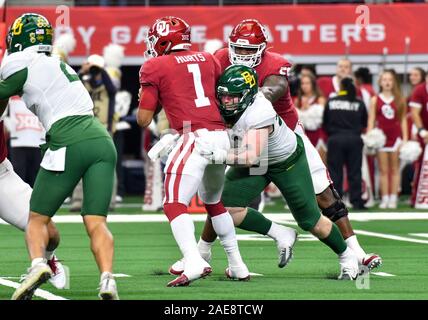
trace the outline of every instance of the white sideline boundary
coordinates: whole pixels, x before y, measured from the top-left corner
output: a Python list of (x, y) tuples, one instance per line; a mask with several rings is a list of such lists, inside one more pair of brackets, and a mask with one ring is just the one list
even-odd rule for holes
[[(45, 290), (41, 289), (37, 289), (34, 294), (36, 296), (43, 298), (47, 300), (69, 300), (65, 298), (57, 295), (55, 295)], [(0, 285), (13, 288), (15, 289), (19, 287), (21, 283), (19, 283), (9, 280), (0, 277)]]

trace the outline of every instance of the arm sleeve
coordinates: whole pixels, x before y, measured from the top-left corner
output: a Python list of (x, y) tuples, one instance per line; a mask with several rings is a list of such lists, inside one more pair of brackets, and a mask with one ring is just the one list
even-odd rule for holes
[(141, 87), (141, 91), (139, 103), (139, 109), (143, 109), (152, 111), (156, 112), (158, 105), (158, 91), (156, 87), (150, 85), (146, 85)]
[(409, 103), (409, 107), (414, 108), (422, 108), (424, 101), (423, 96), (423, 90), (425, 90), (425, 85), (420, 85), (416, 87), (412, 93)]
[(11, 75), (6, 79), (0, 81), (0, 99), (3, 100), (7, 99), (12, 96), (16, 95), (20, 95), (22, 91), (27, 78), (28, 72), (27, 68), (25, 68)]
[(328, 120), (329, 104), (329, 100), (327, 100), (327, 101), (324, 108), (323, 116), (322, 125), (325, 131), (328, 132)]
[(110, 133), (112, 129), (113, 120), (115, 109), (115, 102), (116, 88), (111, 80), (111, 79), (107, 72), (103, 69), (101, 72), (102, 81), (107, 91), (109, 97), (108, 116), (108, 122), (107, 129)]

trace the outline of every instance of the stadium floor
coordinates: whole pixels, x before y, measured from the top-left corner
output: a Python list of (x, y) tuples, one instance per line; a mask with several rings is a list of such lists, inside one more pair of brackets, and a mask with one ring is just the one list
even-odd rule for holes
[[(167, 273), (169, 265), (180, 257), (169, 227), (162, 214), (147, 215), (140, 212), (140, 204), (131, 198), (122, 208), (118, 208), (109, 225), (115, 237), (116, 250), (115, 257), (115, 269), (120, 299), (158, 299), (162, 300), (177, 299), (191, 300), (200, 299), (288, 299), (428, 299), (426, 288), (428, 264), (428, 214), (407, 209), (410, 213), (405, 213), (403, 207), (392, 213), (373, 209), (366, 213), (351, 213), (354, 228), (359, 235), (360, 242), (367, 251), (379, 253), (383, 257), (384, 265), (363, 282), (343, 282), (335, 280), (339, 270), (337, 257), (326, 247), (311, 236), (299, 230), (300, 236), (295, 248), (295, 255), (290, 265), (283, 269), (276, 267), (277, 253), (275, 245), (271, 240), (239, 231), (240, 246), (242, 254), (251, 272), (255, 274), (249, 282), (228, 281), (223, 274), (227, 261), (219, 242), (213, 247), (212, 275), (185, 288), (167, 288), (166, 283), (174, 278)], [(36, 299), (97, 299), (98, 272), (89, 247), (89, 242), (82, 224), (79, 216), (59, 214), (58, 218), (64, 221), (57, 224), (63, 239), (57, 254), (70, 271), (70, 289), (57, 290), (47, 283), (38, 291)], [(22, 232), (0, 223), (0, 299), (9, 299), (22, 274), (29, 265)], [(288, 225), (295, 225), (290, 214), (271, 214), (271, 218)], [(204, 215), (195, 215), (197, 234), (201, 232)], [(275, 203), (273, 207), (267, 207), (265, 211), (275, 211), (274, 207), (283, 208), (282, 204)], [(149, 220), (163, 222), (142, 222)]]

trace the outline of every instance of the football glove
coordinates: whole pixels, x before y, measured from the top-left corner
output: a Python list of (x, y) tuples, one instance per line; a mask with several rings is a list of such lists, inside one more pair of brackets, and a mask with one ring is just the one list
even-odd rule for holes
[(148, 155), (148, 157), (153, 161), (154, 161), (159, 158), (166, 156), (170, 155), (169, 154), (175, 146), (176, 142), (180, 136), (179, 137), (179, 134), (172, 135), (174, 134), (166, 134), (149, 150)]
[(196, 138), (195, 143), (195, 149), (199, 154), (213, 163), (220, 164), (221, 164), (225, 163), (227, 156), (227, 151), (223, 149), (218, 148), (213, 144), (208, 142), (203, 139), (199, 138)]

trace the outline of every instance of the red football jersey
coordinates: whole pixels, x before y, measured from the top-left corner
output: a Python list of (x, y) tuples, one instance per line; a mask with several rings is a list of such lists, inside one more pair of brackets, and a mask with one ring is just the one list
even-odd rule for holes
[(376, 113), (376, 119), (377, 127), (383, 131), (387, 139), (384, 147), (393, 147), (397, 139), (402, 136), (401, 129), (401, 124), (400, 120), (398, 116), (398, 108), (393, 99), (389, 100), (385, 99), (382, 94), (377, 96)]
[(0, 124), (0, 163), (2, 163), (7, 156), (7, 152), (6, 141), (4, 132), (3, 121), (1, 121)]
[[(222, 118), (219, 111), (215, 93), (215, 88), (216, 82), (221, 73), (220, 66), (218, 62), (211, 54), (203, 52), (185, 51), (181, 51), (173, 54), (156, 57), (146, 61), (140, 70), (140, 82), (141, 86), (151, 86), (156, 89), (159, 102), (164, 109), (171, 128), (181, 133), (185, 127), (187, 131), (193, 131), (204, 128), (210, 130), (221, 129), (225, 128)], [(144, 109), (144, 104), (139, 107)]]
[(425, 129), (428, 129), (428, 84), (424, 82), (415, 87), (413, 91), (410, 99), (409, 106), (421, 109), (421, 111), (420, 115)]
[[(292, 65), (284, 58), (280, 55), (272, 52), (266, 51), (261, 62), (255, 69), (258, 75), (259, 82), (259, 86), (262, 86), (265, 79), (271, 75), (280, 75), (285, 76), (288, 80), (288, 72)], [(273, 104), (275, 110), (285, 122), (290, 129), (294, 130), (298, 120), (298, 115), (291, 97), (289, 87), (286, 94)], [(229, 58), (229, 48), (224, 48), (219, 50), (215, 53), (215, 57), (219, 60), (223, 71), (224, 70), (231, 65)]]

